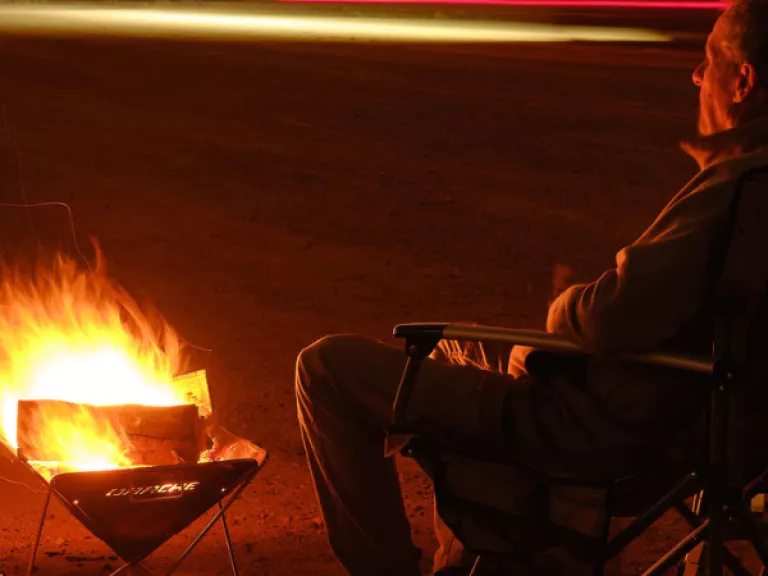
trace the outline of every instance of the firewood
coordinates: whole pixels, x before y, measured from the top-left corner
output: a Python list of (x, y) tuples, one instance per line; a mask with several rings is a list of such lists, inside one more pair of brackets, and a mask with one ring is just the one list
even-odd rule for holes
[(134, 465), (164, 465), (198, 461), (200, 454), (206, 447), (205, 426), (195, 405), (164, 407), (136, 405), (97, 406), (53, 400), (22, 400), (18, 404), (17, 438), (19, 456), (25, 460), (56, 461), (71, 457), (74, 440), (55, 431), (77, 426), (76, 430), (94, 430), (99, 438), (113, 440), (119, 437), (121, 450)]

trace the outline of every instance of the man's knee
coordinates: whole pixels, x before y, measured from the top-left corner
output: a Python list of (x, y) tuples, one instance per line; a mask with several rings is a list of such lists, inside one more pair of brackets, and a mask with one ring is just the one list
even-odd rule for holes
[(300, 352), (297, 359), (296, 370), (296, 382), (297, 392), (309, 396), (313, 396), (319, 393), (327, 392), (332, 385), (332, 376), (335, 367), (348, 360), (350, 354), (354, 353), (354, 348), (363, 338), (358, 336), (348, 335), (332, 335), (322, 338)]

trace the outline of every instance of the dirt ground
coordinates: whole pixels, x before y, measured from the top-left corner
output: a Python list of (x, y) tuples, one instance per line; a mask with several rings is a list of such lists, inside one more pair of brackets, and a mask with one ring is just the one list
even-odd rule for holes
[[(555, 263), (569, 264), (585, 280), (611, 265), (615, 250), (634, 239), (696, 168), (677, 148), (678, 140), (692, 133), (697, 95), (689, 79), (700, 52), (672, 47), (626, 46), (419, 46), (243, 44), (0, 38), (0, 95), (5, 101), (9, 125), (22, 151), (27, 198), (31, 201), (61, 200), (71, 203), (80, 240), (92, 234), (100, 240), (113, 276), (139, 298), (153, 302), (188, 341), (211, 351), (192, 350), (194, 365), (207, 367), (216, 405), (227, 427), (269, 449), (273, 460), (231, 512), (232, 534), (244, 574), (287, 576), (343, 574), (330, 555), (304, 463), (295, 417), (292, 374), (296, 353), (326, 333), (356, 332), (388, 340), (394, 323), (422, 320), (463, 320), (541, 328)], [(43, 499), (22, 468), (1, 457), (0, 495), (0, 571), (16, 575), (24, 571)], [(44, 534), (39, 574), (98, 575), (120, 564), (56, 504)], [(429, 554), (432, 549), (430, 486), (410, 462), (401, 468), (416, 540)], [(218, 527), (182, 568), (187, 575), (226, 574), (227, 563)], [(634, 574), (680, 532), (667, 520), (625, 556), (624, 574)], [(21, 200), (8, 139), (1, 137), (0, 202)], [(0, 223), (10, 243), (31, 239), (18, 210), (0, 209)], [(64, 214), (51, 208), (33, 214), (40, 235), (65, 235)], [(152, 557), (150, 568), (166, 565), (193, 537), (187, 531)]]

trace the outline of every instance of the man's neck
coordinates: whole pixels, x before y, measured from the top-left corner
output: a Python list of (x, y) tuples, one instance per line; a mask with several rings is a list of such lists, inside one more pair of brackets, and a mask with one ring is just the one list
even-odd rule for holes
[(682, 143), (682, 148), (696, 160), (702, 170), (716, 164), (754, 151), (764, 147), (768, 147), (768, 115), (761, 115), (752, 120), (739, 122), (733, 128), (688, 141)]

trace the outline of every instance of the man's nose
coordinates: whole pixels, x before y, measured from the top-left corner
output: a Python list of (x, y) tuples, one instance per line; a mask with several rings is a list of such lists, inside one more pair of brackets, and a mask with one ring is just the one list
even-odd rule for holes
[(693, 82), (696, 86), (700, 87), (702, 83), (703, 75), (703, 71), (704, 63), (701, 63), (694, 69), (692, 77)]

